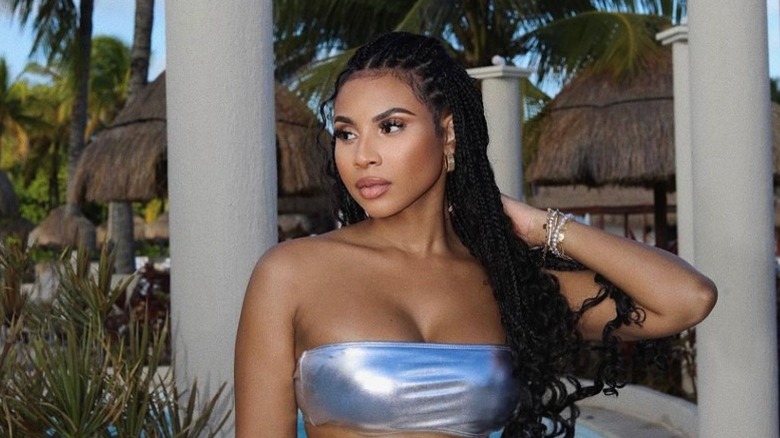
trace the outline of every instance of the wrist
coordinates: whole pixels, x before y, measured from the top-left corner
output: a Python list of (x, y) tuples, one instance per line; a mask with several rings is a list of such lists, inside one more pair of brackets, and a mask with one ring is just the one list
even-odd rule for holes
[(546, 230), (547, 214), (546, 210), (534, 209), (533, 214), (528, 214), (528, 222), (524, 234), (519, 237), (523, 238), (530, 246), (546, 246), (547, 233)]
[(571, 259), (567, 257), (564, 250), (564, 242), (568, 225), (575, 217), (571, 214), (567, 214), (563, 213), (558, 210), (548, 209), (544, 226), (545, 234), (544, 251), (552, 253), (555, 256), (562, 259)]

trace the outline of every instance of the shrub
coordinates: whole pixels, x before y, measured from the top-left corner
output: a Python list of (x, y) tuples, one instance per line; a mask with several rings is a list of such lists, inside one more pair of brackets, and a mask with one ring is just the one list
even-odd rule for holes
[[(167, 318), (162, 324), (145, 317), (140, 318), (122, 305), (129, 279), (111, 286), (111, 256), (104, 251), (101, 255), (96, 272), (90, 272), (90, 261), (85, 251), (78, 251), (72, 260), (66, 251), (59, 260), (59, 285), (51, 302), (27, 300), (18, 280), (31, 263), (20, 243), (10, 241), (0, 247), (0, 283), (2, 287), (0, 341), (0, 436), (64, 436), (181, 437), (214, 436), (226, 422), (228, 414), (210, 423), (215, 407), (223, 393), (224, 385), (207, 402), (200, 401), (196, 382), (189, 388), (177, 388), (171, 369), (163, 366), (169, 336)], [(126, 321), (121, 331), (111, 329), (110, 321)]]

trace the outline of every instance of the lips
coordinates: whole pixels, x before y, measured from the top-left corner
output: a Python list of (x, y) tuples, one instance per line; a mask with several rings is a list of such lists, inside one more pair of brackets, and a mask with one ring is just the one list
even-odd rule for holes
[(389, 188), (391, 183), (384, 179), (376, 177), (365, 177), (358, 180), (355, 185), (364, 199), (374, 199), (379, 197), (385, 193)]

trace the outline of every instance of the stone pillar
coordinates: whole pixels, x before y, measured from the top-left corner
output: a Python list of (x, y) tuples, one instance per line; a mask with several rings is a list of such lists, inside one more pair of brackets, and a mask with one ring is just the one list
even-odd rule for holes
[(772, 167), (766, 13), (766, 0), (727, 2), (716, 0), (691, 0), (688, 4), (690, 63), (691, 135), (693, 150), (694, 257), (697, 267), (714, 280), (719, 290), (719, 300), (711, 315), (697, 329), (699, 437), (778, 437), (778, 411), (777, 348), (773, 222)]
[(693, 195), (692, 160), (690, 122), (690, 94), (689, 71), (688, 36), (687, 24), (665, 30), (657, 35), (657, 39), (664, 45), (672, 44), (674, 87), (673, 85), (674, 103), (674, 127), (676, 204), (678, 255), (693, 265), (693, 237), (694, 233), (693, 220)]
[[(657, 34), (656, 38), (664, 45), (672, 45), (673, 69), (674, 121), (675, 169), (677, 236), (678, 255), (689, 263), (694, 264), (693, 255), (693, 237), (694, 233), (693, 220), (693, 201), (692, 156), (690, 132), (690, 94), (689, 71), (688, 36), (688, 25), (681, 25), (666, 30)], [(694, 394), (694, 383), (687, 372), (689, 363), (683, 363), (682, 380), (683, 389), (689, 396)], [(686, 346), (691, 346), (691, 332), (687, 331), (680, 335)]]
[(490, 140), (488, 148), (488, 155), (493, 168), (499, 189), (505, 194), (523, 200), (523, 191), (522, 134), (523, 112), (522, 97), (520, 91), (520, 80), (530, 75), (533, 70), (503, 65), (492, 66), (469, 69), (468, 72), (473, 78), (482, 80), (482, 97), (487, 121)]
[[(226, 383), (227, 388), (215, 417), (233, 408), (233, 370), (234, 342), (243, 296), (251, 271), (259, 256), (276, 241), (276, 180), (272, 32), (272, 2), (243, 0), (216, 4), (207, 0), (191, 0), (186, 2), (166, 1), (168, 164), (169, 174), (172, 310), (172, 324), (176, 378), (179, 385), (191, 385), (196, 378), (203, 398), (210, 398), (221, 384)], [(233, 423), (231, 419), (221, 436), (233, 436)]]

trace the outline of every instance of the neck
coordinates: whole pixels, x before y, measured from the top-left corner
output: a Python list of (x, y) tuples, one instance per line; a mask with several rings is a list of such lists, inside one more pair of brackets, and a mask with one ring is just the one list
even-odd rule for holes
[(366, 229), (379, 245), (386, 246), (412, 254), (423, 255), (448, 253), (452, 251), (453, 246), (457, 245), (458, 239), (450, 223), (449, 214), (442, 205), (442, 208), (432, 209), (422, 212), (403, 211), (391, 217), (378, 219), (369, 217), (365, 222)]

